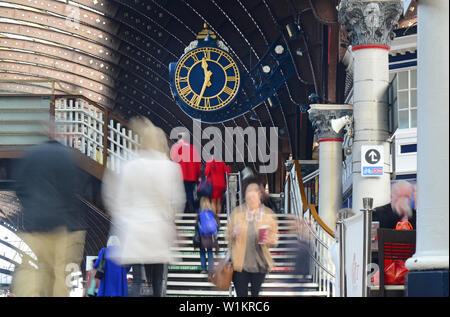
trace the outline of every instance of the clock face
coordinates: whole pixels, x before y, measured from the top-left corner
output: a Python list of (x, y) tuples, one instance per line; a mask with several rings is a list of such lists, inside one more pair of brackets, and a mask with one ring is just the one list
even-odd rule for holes
[(228, 53), (220, 49), (212, 47), (202, 47), (193, 50), (184, 55), (178, 63), (175, 70), (175, 87), (178, 94), (184, 103), (193, 108), (204, 111), (210, 111), (217, 110), (231, 103), (238, 93), (240, 84), (240, 74), (237, 65)]

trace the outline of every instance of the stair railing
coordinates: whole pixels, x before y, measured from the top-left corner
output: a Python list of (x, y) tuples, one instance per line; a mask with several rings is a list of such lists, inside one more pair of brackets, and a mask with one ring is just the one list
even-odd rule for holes
[[(335, 272), (335, 267), (332, 261), (328, 250), (334, 240), (334, 232), (322, 221), (317, 212), (314, 204), (309, 204), (307, 196), (305, 192), (305, 185), (301, 174), (299, 161), (295, 161), (289, 172), (285, 186), (285, 191), (288, 196), (287, 202), (288, 213), (296, 217), (301, 225), (297, 226), (299, 236), (309, 243), (311, 260), (311, 270), (313, 282), (318, 284), (318, 290), (327, 294), (327, 296), (334, 296)], [(304, 178), (310, 182), (318, 178), (318, 170)]]
[(139, 147), (139, 139), (137, 134), (127, 127), (127, 123), (118, 117), (112, 114), (109, 110), (81, 95), (54, 95), (53, 105), (51, 110), (54, 116), (57, 135), (58, 140), (66, 146), (79, 150), (82, 153), (104, 167), (108, 167), (113, 171), (119, 171), (123, 163), (131, 158), (133, 154)]

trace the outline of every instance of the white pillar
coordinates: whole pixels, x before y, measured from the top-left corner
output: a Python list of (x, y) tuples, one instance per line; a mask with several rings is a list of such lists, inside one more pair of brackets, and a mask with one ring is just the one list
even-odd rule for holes
[(336, 222), (336, 217), (337, 213), (342, 206), (342, 155), (343, 129), (337, 133), (331, 128), (331, 120), (340, 118), (344, 116), (351, 116), (353, 106), (347, 105), (322, 104), (324, 105), (313, 104), (308, 112), (316, 133), (318, 134), (319, 150), (319, 215), (328, 227), (334, 230)]
[[(388, 62), (389, 44), (393, 36), (392, 30), (397, 23), (402, 11), (402, 4), (401, 0), (388, 1), (341, 0), (339, 7), (339, 20), (346, 27), (354, 55), (354, 99), (353, 103), (354, 109), (354, 141), (352, 151), (352, 169), (353, 177), (352, 208), (356, 211), (363, 209), (362, 198), (367, 197), (373, 198), (375, 208), (390, 202), (390, 177), (391, 171), (389, 155), (390, 149), (387, 139), (389, 138), (387, 110), (388, 100), (389, 73)], [(380, 145), (384, 147), (384, 175), (373, 177), (361, 177), (361, 145)]]
[[(352, 193), (353, 209), (356, 211), (363, 209), (362, 201), (364, 197), (372, 197), (374, 202), (373, 206), (376, 207), (387, 204), (390, 200), (390, 145), (387, 141), (390, 135), (388, 125), (388, 100), (389, 74), (388, 49), (383, 47), (371, 48), (368, 46), (358, 46), (354, 48), (354, 93), (353, 97), (354, 111), (354, 136), (352, 152), (352, 182), (353, 186)], [(361, 174), (361, 145), (381, 145), (384, 149), (384, 176), (364, 177)]]
[(449, 178), (448, 174), (449, 152), (448, 136), (449, 130), (449, 56), (449, 0), (419, 0), (418, 5), (418, 126), (417, 193), (417, 229), (416, 254), (406, 262), (406, 268), (413, 271), (424, 270), (449, 269)]
[(337, 213), (342, 206), (342, 139), (337, 139), (331, 140), (323, 139), (319, 141), (319, 166), (320, 170), (319, 177), (319, 215), (329, 228), (334, 230), (336, 222), (336, 217)]

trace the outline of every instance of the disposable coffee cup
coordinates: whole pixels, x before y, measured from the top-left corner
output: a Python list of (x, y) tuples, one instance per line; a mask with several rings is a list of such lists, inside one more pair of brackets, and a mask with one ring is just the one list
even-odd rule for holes
[(266, 242), (264, 242), (267, 238), (269, 227), (270, 226), (262, 226), (257, 230), (259, 230), (258, 241), (259, 244), (263, 244)]

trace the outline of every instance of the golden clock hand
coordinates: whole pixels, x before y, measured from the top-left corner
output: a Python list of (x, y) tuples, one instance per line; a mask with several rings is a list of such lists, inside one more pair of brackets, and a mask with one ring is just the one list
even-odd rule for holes
[(205, 75), (204, 81), (201, 92), (198, 99), (196, 103), (196, 107), (198, 107), (207, 86), (211, 86), (211, 84), (210, 79), (212, 75), (212, 71), (207, 70), (208, 66), (205, 58), (203, 58), (202, 61), (202, 67), (204, 71)]

